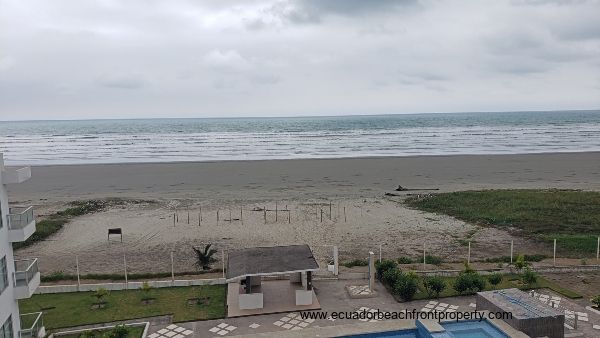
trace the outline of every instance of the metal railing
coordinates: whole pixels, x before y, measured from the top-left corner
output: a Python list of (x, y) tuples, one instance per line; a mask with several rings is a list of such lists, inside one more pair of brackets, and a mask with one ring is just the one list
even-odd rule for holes
[(27, 286), (39, 271), (38, 267), (37, 258), (33, 259), (14, 260), (15, 267), (14, 278), (14, 287), (21, 286)]
[(19, 333), (19, 338), (35, 338), (39, 337), (39, 334), (43, 327), (43, 319), (42, 312), (38, 312), (34, 313), (29, 313), (20, 315), (21, 325), (21, 330)]
[(25, 208), (10, 208), (8, 216), (8, 228), (13, 230), (20, 229), (26, 226), (31, 223), (34, 219), (33, 207), (32, 206)]

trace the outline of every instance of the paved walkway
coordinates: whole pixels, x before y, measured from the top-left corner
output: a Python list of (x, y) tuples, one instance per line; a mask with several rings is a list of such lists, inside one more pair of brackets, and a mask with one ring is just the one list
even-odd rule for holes
[[(231, 318), (216, 320), (180, 323), (168, 325), (158, 325), (150, 327), (149, 338), (165, 338), (220, 337), (288, 330), (301, 330), (307, 328), (360, 323), (361, 321), (377, 323), (377, 320), (359, 319), (302, 319), (299, 313), (282, 313), (276, 314)], [(475, 296), (454, 297), (435, 300), (426, 300), (403, 303), (397, 303), (381, 284), (377, 286), (378, 295), (374, 298), (352, 299), (348, 296), (345, 289), (345, 285), (359, 285), (367, 282), (358, 280), (337, 281), (329, 281), (322, 280), (313, 282), (323, 311), (343, 311), (347, 312), (364, 311), (379, 311), (397, 312), (405, 310), (412, 311), (413, 309), (424, 312), (436, 311), (451, 312), (467, 312), (475, 309)], [(600, 337), (600, 316), (587, 310), (579, 304), (547, 290), (536, 292), (536, 298), (545, 303), (554, 302), (564, 310), (566, 315), (577, 313), (579, 318), (577, 331), (568, 325), (565, 330), (566, 337)]]

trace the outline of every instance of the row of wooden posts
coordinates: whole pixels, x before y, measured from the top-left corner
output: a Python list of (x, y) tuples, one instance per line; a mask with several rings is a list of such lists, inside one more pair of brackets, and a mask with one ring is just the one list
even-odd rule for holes
[[(287, 213), (287, 218), (288, 224), (291, 223), (291, 211), (286, 204), (284, 209), (279, 209), (277, 201), (275, 204), (275, 209), (268, 209), (264, 205), (262, 209), (263, 213), (264, 223), (267, 224), (267, 212), (274, 212), (275, 216), (275, 222), (279, 222), (279, 213)], [(222, 220), (230, 223), (233, 221), (240, 221), (243, 226), (243, 208), (239, 207), (239, 218), (234, 220), (231, 207), (229, 210), (229, 219)], [(315, 213), (316, 219), (320, 219), (320, 222), (323, 222), (324, 210), (317, 205), (315, 205)], [(175, 227), (177, 222), (179, 224), (179, 213), (176, 208), (173, 217), (173, 226)], [(198, 226), (201, 226), (203, 219), (202, 207), (199, 207), (198, 216)], [(217, 208), (216, 217), (217, 225), (221, 219), (221, 210)], [(329, 220), (332, 220), (332, 202), (328, 204), (329, 210), (329, 215), (328, 213)], [(346, 207), (342, 206), (344, 222), (347, 222)], [(190, 224), (190, 210), (186, 208), (187, 214), (187, 224)], [(361, 218), (363, 214), (362, 207), (360, 207)], [(338, 218), (339, 216), (340, 208), (338, 203)], [(261, 210), (252, 210), (256, 212)]]

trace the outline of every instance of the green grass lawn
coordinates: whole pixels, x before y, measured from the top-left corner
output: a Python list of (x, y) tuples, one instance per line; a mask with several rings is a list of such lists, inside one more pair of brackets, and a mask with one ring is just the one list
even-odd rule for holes
[[(47, 329), (52, 329), (107, 322), (111, 322), (152, 316), (172, 314), (175, 322), (225, 318), (226, 289), (224, 285), (209, 285), (205, 286), (161, 288), (157, 288), (150, 291), (150, 297), (157, 298), (153, 304), (145, 305), (141, 301), (143, 294), (142, 290), (111, 291), (105, 299), (107, 303), (106, 307), (101, 309), (92, 309), (92, 304), (96, 302), (92, 292), (85, 292), (35, 295), (28, 299), (18, 301), (21, 313), (44, 311), (44, 323)], [(188, 305), (188, 298), (210, 297), (208, 304), (200, 305), (196, 304)]]
[[(141, 338), (143, 333), (144, 327), (128, 327), (129, 329), (128, 338)], [(111, 330), (93, 330), (92, 332), (91, 330), (92, 336), (94, 338), (101, 338), (103, 333), (110, 331)], [(62, 338), (80, 338), (82, 334), (78, 333), (77, 334), (73, 334), (63, 335), (59, 336)], [(85, 332), (89, 332), (91, 331), (87, 331)]]
[[(533, 284), (525, 286), (517, 282), (520, 276), (509, 274), (504, 276), (502, 282), (494, 288), (486, 281), (486, 287), (485, 291), (488, 291), (497, 289), (518, 288), (524, 290), (546, 288), (550, 289), (569, 298), (581, 298), (582, 296), (573, 291), (563, 288), (556, 284), (540, 276), (537, 277), (537, 282)], [(442, 277), (446, 283), (446, 287), (440, 295), (440, 298), (445, 297), (452, 297), (460, 295), (453, 288), (456, 278), (457, 277)], [(424, 299), (430, 299), (422, 283), (422, 279), (420, 279), (418, 285), (419, 291), (415, 296), (415, 300)]]
[(556, 237), (558, 247), (565, 252), (577, 254), (595, 254), (596, 250), (597, 238), (600, 234), (600, 192), (590, 192), (570, 190), (486, 190), (484, 191), (467, 191), (435, 194), (427, 198), (408, 198), (405, 203), (409, 206), (425, 211), (446, 214), (471, 223), (501, 227), (516, 227), (525, 233), (550, 242)]

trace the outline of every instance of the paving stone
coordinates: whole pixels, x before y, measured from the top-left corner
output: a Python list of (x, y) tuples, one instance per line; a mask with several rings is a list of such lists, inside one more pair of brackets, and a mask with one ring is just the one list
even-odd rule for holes
[(254, 324), (250, 324), (249, 327), (253, 329), (255, 329), (259, 327), (260, 327), (260, 325), (256, 323), (252, 323)]
[(281, 321), (277, 321), (273, 323), (275, 326), (281, 326), (285, 323)]

